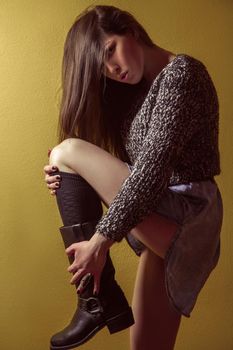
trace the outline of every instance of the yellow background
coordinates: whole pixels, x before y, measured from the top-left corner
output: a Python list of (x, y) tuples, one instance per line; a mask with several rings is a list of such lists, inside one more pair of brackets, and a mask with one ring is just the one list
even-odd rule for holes
[[(58, 230), (61, 223), (54, 200), (47, 192), (43, 179), (42, 167), (47, 163), (47, 149), (56, 144), (56, 130), (59, 100), (60, 70), (64, 39), (76, 15), (92, 1), (56, 0), (0, 0), (0, 162), (1, 166), (0, 199), (0, 349), (9, 350), (47, 350), (50, 336), (66, 324), (73, 312), (76, 298), (73, 287), (68, 284), (70, 276), (66, 271), (68, 264)], [(217, 178), (224, 200), (225, 215), (222, 233), (222, 245), (220, 262), (201, 294), (191, 319), (184, 319), (177, 341), (176, 350), (233, 350), (233, 283), (232, 279), (233, 257), (232, 237), (233, 223), (233, 126), (232, 88), (233, 72), (232, 66), (233, 40), (233, 2), (229, 0), (150, 0), (109, 1), (105, 0), (104, 4), (112, 4), (131, 11), (146, 28), (157, 44), (176, 53), (187, 53), (201, 60), (206, 64), (216, 86), (220, 102), (221, 119), (220, 124), (220, 143), (222, 174)], [(128, 298), (132, 296), (137, 259), (124, 243), (113, 247), (113, 256), (117, 269), (118, 280), (123, 285)], [(108, 335), (107, 330), (103, 330), (92, 340), (81, 348), (87, 350), (128, 349), (128, 330), (113, 336)]]

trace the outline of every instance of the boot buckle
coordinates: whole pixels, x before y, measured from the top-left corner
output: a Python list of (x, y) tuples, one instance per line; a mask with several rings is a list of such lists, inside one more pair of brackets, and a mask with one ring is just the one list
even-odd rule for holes
[(99, 299), (94, 297), (91, 297), (87, 299), (84, 299), (80, 297), (79, 299), (80, 303), (80, 307), (86, 311), (92, 314), (101, 313), (103, 312), (103, 308), (101, 304)]

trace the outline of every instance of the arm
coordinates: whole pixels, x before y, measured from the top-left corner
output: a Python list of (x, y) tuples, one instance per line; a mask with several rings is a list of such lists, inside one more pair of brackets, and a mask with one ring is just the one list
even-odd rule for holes
[(158, 95), (153, 95), (153, 88), (150, 93), (150, 97), (146, 99), (146, 103), (154, 103), (148, 134), (144, 140), (141, 151), (138, 155), (132, 172), (122, 185), (121, 189), (109, 208), (105, 216), (101, 219), (96, 228), (99, 233), (112, 240), (119, 241), (146, 216), (153, 212), (158, 201), (164, 189), (166, 188), (175, 165), (180, 153), (190, 139), (197, 131), (200, 126), (202, 117), (203, 89), (201, 82), (201, 71), (198, 75), (187, 65), (169, 73), (161, 82)]

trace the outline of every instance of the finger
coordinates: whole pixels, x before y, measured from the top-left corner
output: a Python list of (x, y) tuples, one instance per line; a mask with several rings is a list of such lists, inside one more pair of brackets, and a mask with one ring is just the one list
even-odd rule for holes
[(47, 184), (51, 184), (55, 182), (59, 182), (61, 181), (61, 177), (60, 175), (56, 175), (50, 176), (52, 175), (46, 175), (45, 177), (45, 181)]
[(50, 156), (52, 149), (48, 149), (48, 154), (47, 152), (48, 158)]
[(67, 255), (70, 255), (75, 253), (75, 248), (74, 244), (73, 244), (69, 246), (65, 251)]
[(87, 272), (85, 270), (81, 269), (79, 269), (73, 276), (71, 280), (70, 281), (71, 285), (72, 284), (78, 283), (78, 282)]
[(78, 286), (77, 291), (78, 294), (82, 293), (85, 289), (86, 287), (89, 283), (92, 277), (92, 274), (90, 273), (88, 273), (84, 275), (81, 279)]
[(58, 171), (58, 168), (56, 166), (50, 165), (45, 165), (43, 169), (46, 174), (50, 174), (56, 171)]
[(75, 263), (74, 261), (67, 269), (68, 272), (73, 273), (77, 272), (78, 268)]
[(56, 190), (56, 189), (60, 188), (60, 183), (58, 182), (54, 182), (56, 183), (47, 184), (48, 189), (52, 190)]
[(100, 287), (100, 276), (98, 275), (94, 275), (94, 284), (93, 293), (94, 295), (98, 295)]
[(52, 169), (51, 165), (45, 165), (43, 169), (43, 170), (45, 173), (49, 173), (53, 170)]

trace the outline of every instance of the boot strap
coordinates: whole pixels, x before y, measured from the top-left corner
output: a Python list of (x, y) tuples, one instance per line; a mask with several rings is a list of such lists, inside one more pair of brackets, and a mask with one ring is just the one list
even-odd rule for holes
[(79, 297), (79, 307), (84, 310), (92, 314), (101, 313), (103, 313), (103, 308), (101, 304), (99, 299), (94, 297), (89, 297), (91, 298), (86, 299)]
[(88, 240), (93, 236), (94, 230), (98, 222), (98, 220), (93, 221), (69, 226), (64, 226), (60, 228), (60, 231), (62, 235), (64, 243), (66, 248), (72, 244), (72, 243), (79, 242), (86, 240)]

